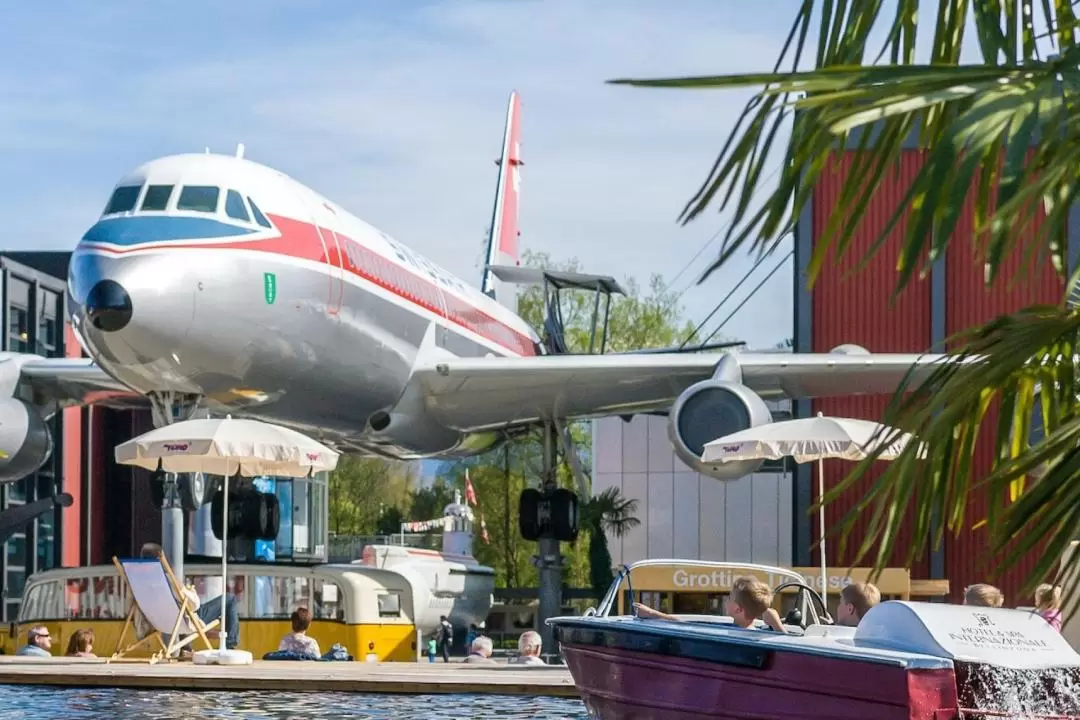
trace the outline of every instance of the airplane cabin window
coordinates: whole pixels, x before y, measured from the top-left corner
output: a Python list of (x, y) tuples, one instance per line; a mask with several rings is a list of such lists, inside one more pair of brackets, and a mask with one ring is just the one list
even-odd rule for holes
[(249, 222), (250, 218), (241, 195), (236, 190), (228, 190), (225, 205), (225, 211), (228, 216), (235, 219)]
[(266, 228), (271, 228), (272, 226), (270, 222), (260, 210), (249, 196), (247, 199), (250, 206), (256, 222), (260, 225)]
[(165, 211), (174, 186), (172, 185), (149, 185), (141, 206), (141, 211)]
[(127, 212), (133, 211), (142, 186), (122, 186), (116, 188), (104, 212), (105, 215)]
[(216, 213), (217, 206), (220, 193), (220, 189), (212, 186), (185, 186), (181, 192), (177, 204), (177, 210), (189, 210), (201, 212)]

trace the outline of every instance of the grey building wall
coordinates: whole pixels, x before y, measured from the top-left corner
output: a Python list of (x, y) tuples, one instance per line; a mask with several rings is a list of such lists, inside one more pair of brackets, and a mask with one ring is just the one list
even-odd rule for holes
[[(594, 493), (617, 486), (625, 497), (639, 500), (636, 513), (642, 524), (621, 538), (610, 537), (610, 552), (616, 565), (653, 557), (760, 563), (791, 567), (792, 563), (793, 533), (793, 476), (781, 463), (775, 463), (776, 470), (755, 473), (735, 481), (722, 482), (695, 472), (678, 460), (668, 438), (667, 417), (637, 416), (628, 423), (616, 417), (593, 420), (592, 480)], [(789, 412), (789, 403), (768, 403), (777, 417)]]

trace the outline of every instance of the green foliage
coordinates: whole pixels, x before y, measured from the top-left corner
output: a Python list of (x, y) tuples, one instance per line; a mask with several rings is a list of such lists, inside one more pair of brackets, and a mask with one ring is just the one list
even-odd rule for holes
[(445, 507), (453, 501), (453, 490), (446, 482), (444, 478), (439, 477), (435, 479), (430, 486), (418, 488), (413, 494), (407, 516), (409, 521), (423, 521), (433, 519), (441, 516)]
[(612, 560), (608, 547), (607, 532), (619, 538), (631, 529), (640, 525), (640, 521), (635, 515), (638, 503), (637, 499), (625, 498), (618, 488), (611, 487), (587, 500), (582, 507), (581, 520), (582, 526), (589, 532), (589, 584), (598, 598), (604, 595), (613, 581)]
[(596, 598), (602, 598), (614, 581), (613, 564), (609, 549), (606, 535), (601, 531), (590, 529), (589, 534), (588, 558), (589, 564), (589, 587), (591, 587)]
[[(608, 322), (608, 339), (606, 351), (615, 352), (637, 349), (677, 346), (694, 330), (693, 323), (680, 321), (681, 308), (678, 304), (678, 295), (670, 290), (660, 275), (654, 273), (649, 280), (649, 295), (643, 295), (637, 282), (629, 276), (620, 282), (628, 295), (612, 297)], [(595, 294), (585, 291), (573, 292), (563, 291), (562, 315), (566, 328), (565, 339), (570, 352), (587, 352), (590, 346), (593, 316), (595, 308)], [(518, 293), (518, 314), (538, 330), (543, 329), (544, 311), (544, 293), (542, 287), (535, 286)], [(584, 272), (576, 258), (563, 262), (554, 262), (548, 253), (524, 252), (521, 263), (527, 267), (574, 272)], [(598, 329), (594, 349), (598, 352), (604, 317), (604, 301), (602, 297), (598, 315)]]
[[(339, 535), (372, 535), (378, 532), (380, 525), (380, 516), (388, 509), (408, 508), (415, 480), (407, 464), (390, 462), (380, 459), (343, 456), (329, 479), (329, 531)], [(395, 526), (392, 532), (396, 532), (400, 529)]]
[[(735, 217), (713, 269), (746, 244), (758, 252), (772, 251), (810, 200), (816, 183), (832, 171), (829, 156), (844, 143), (857, 148), (836, 205), (816, 240), (809, 276), (849, 251), (875, 191), (897, 171), (906, 140), (916, 136), (925, 159), (907, 194), (860, 261), (868, 262), (891, 236), (899, 236), (895, 293), (944, 255), (968, 201), (973, 205), (975, 234), (958, 240), (974, 244), (988, 286), (1000, 277), (1006, 259), (1019, 252), (1023, 265), (1011, 282), (1023, 282), (1034, 263), (1049, 260), (1060, 275), (1067, 273), (1065, 230), (1080, 188), (1080, 115), (1074, 93), (1080, 85), (1080, 50), (1073, 4), (1027, 0), (992, 2), (899, 0), (894, 4), (804, 0), (773, 73), (619, 82), (642, 86), (698, 88), (766, 86), (751, 99), (705, 182), (682, 212), (686, 223), (714, 204)], [(1028, 578), (1028, 587), (1054, 575), (1059, 556), (1080, 528), (1080, 381), (1075, 364), (1080, 337), (1080, 313), (1063, 297), (1061, 304), (1026, 308), (972, 329), (949, 341), (956, 362), (903, 384), (882, 421), (922, 438), (887, 468), (853, 512), (873, 512), (856, 563), (876, 550), (875, 565), (880, 570), (897, 542), (905, 509), (913, 509), (916, 524), (909, 559), (923, 552), (935, 517), (956, 533), (965, 526), (968, 493), (977, 488), (989, 492), (987, 568), (993, 575), (1014, 565), (1022, 552), (1046, 544)], [(766, 188), (765, 164), (782, 126), (792, 127), (776, 189)], [(919, 9), (937, 7), (929, 62), (916, 62)], [(973, 477), (972, 451), (986, 424), (995, 462), (988, 477)], [(982, 62), (959, 65), (965, 27), (971, 22)], [(876, 455), (858, 465), (843, 484), (825, 495), (828, 503), (869, 471)], [(876, 58), (868, 45), (876, 25), (889, 31)], [(804, 58), (814, 13), (818, 27), (816, 52)], [(1033, 438), (1030, 432), (1033, 415), (1038, 412), (1046, 432)], [(845, 540), (854, 527), (854, 513), (843, 524)], [(805, 58), (814, 69), (794, 73)], [(928, 448), (925, 461), (915, 457), (920, 447)]]

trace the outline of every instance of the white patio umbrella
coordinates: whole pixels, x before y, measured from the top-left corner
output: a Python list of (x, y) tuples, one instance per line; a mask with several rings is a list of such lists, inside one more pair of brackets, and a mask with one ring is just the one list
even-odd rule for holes
[[(817, 416), (773, 423), (751, 428), (724, 436), (705, 444), (701, 461), (708, 463), (761, 459), (778, 460), (791, 455), (796, 462), (818, 461), (818, 497), (824, 496), (823, 460), (830, 457), (858, 461), (864, 459), (897, 430), (875, 422), (860, 419), (827, 417), (818, 412)], [(822, 599), (827, 593), (824, 504), (819, 509), (821, 556)], [(909, 433), (902, 433), (878, 457), (883, 460), (894, 460), (912, 439)], [(920, 455), (925, 455), (925, 448), (919, 448)]]
[(198, 419), (181, 422), (157, 428), (117, 446), (114, 454), (118, 463), (174, 473), (200, 473), (224, 476), (221, 573), (223, 593), (221, 606), (220, 655), (225, 657), (225, 609), (224, 594), (227, 588), (228, 478), (238, 474), (248, 477), (264, 475), (303, 477), (319, 472), (333, 470), (337, 465), (339, 453), (299, 432), (278, 425), (228, 416), (223, 419)]

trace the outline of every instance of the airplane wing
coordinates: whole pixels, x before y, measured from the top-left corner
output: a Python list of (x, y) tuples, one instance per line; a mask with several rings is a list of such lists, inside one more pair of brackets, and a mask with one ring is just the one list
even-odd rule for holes
[(667, 410), (684, 389), (699, 381), (709, 379), (723, 357), (734, 357), (742, 371), (742, 383), (765, 399), (821, 397), (892, 393), (914, 364), (917, 381), (923, 380), (946, 355), (878, 354), (703, 353), (699, 354), (588, 355), (553, 355), (524, 358), (441, 358), (416, 369), (409, 383), (417, 390), (437, 421), (465, 432), (520, 426), (551, 418), (571, 420)]
[(15, 353), (7, 353), (8, 357), (0, 359), (0, 376), (6, 382), (11, 369), (18, 369), (19, 377), (12, 379), (28, 384), (31, 390), (34, 404), (43, 407), (61, 408), (76, 405), (93, 405), (117, 408), (146, 407), (148, 403), (146, 397), (134, 391), (107, 374), (90, 359), (78, 358), (45, 358), (40, 356)]

